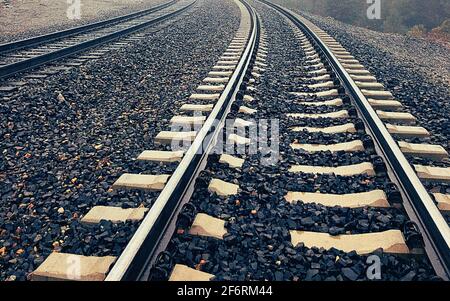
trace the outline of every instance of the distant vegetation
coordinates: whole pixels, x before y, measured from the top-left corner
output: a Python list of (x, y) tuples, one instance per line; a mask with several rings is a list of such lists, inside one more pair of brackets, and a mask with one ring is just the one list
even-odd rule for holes
[(429, 36), (438, 39), (442, 38), (445, 39), (450, 38), (450, 0), (381, 0), (381, 20), (369, 20), (366, 13), (369, 5), (366, 0), (275, 0), (275, 2), (323, 16), (329, 16), (346, 23), (383, 32), (409, 34), (417, 36)]

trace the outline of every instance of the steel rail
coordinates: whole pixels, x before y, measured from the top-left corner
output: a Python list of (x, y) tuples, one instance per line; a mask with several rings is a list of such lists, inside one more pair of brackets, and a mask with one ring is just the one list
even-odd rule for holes
[(447, 281), (450, 277), (450, 229), (445, 220), (422, 183), (402, 152), (366, 98), (345, 69), (327, 46), (311, 28), (302, 21), (302, 17), (290, 10), (279, 5), (263, 0), (258, 0), (273, 8), (285, 16), (310, 37), (324, 54), (356, 106), (377, 147), (388, 166), (390, 174), (394, 176), (404, 197), (404, 207), (410, 219), (416, 222), (423, 236), (426, 252), (437, 275)]
[(49, 42), (59, 39), (69, 37), (80, 33), (84, 33), (90, 30), (95, 29), (123, 21), (127, 21), (140, 16), (159, 11), (173, 4), (179, 0), (171, 0), (160, 5), (136, 12), (106, 20), (93, 23), (69, 29), (51, 33), (38, 36), (26, 39), (0, 44), (0, 54), (7, 52), (16, 51), (28, 47), (30, 47)]
[(39, 66), (86, 50), (114, 40), (151, 25), (165, 20), (170, 18), (183, 12), (195, 4), (197, 0), (194, 0), (193, 2), (185, 6), (180, 9), (139, 24), (120, 30), (74, 45), (63, 48), (28, 59), (14, 63), (6, 65), (0, 67), (0, 80), (16, 74)]
[(107, 281), (132, 280), (139, 280), (149, 268), (157, 256), (161, 248), (160, 244), (170, 227), (175, 221), (184, 200), (188, 199), (198, 174), (204, 166), (207, 158), (216, 141), (219, 134), (225, 123), (225, 119), (238, 92), (251, 60), (255, 58), (259, 34), (259, 21), (253, 9), (245, 1), (240, 0), (247, 8), (251, 17), (251, 32), (245, 49), (233, 74), (216, 104), (180, 163), (130, 241), (105, 279)]

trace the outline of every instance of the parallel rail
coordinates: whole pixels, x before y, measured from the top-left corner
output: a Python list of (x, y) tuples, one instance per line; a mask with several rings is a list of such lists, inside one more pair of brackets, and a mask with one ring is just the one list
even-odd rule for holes
[(190, 198), (196, 178), (205, 165), (209, 154), (216, 142), (219, 134), (224, 126), (225, 119), (234, 101), (246, 74), (252, 70), (248, 67), (255, 58), (260, 33), (259, 20), (255, 12), (245, 1), (241, 0), (250, 13), (252, 24), (248, 42), (236, 68), (224, 90), (209, 116), (190, 147), (186, 152), (181, 162), (162, 191), (129, 243), (107, 276), (106, 281), (133, 280), (145, 279), (149, 269), (161, 250), (164, 250), (167, 239), (166, 235), (171, 235), (170, 230), (174, 228), (177, 216), (183, 204)]
[[(183, 7), (175, 11), (154, 18), (142, 23), (120, 30), (71, 46), (63, 48), (14, 63), (6, 65), (0, 67), (0, 80), (42, 65), (72, 55), (79, 53), (86, 50), (112, 41), (119, 38), (137, 31), (143, 28), (168, 19), (183, 12), (195, 4), (197, 0), (196, 0)], [(163, 9), (173, 4), (171, 1), (168, 5), (157, 10)], [(155, 13), (155, 10), (151, 11)]]
[(38, 45), (43, 43), (47, 43), (58, 39), (70, 37), (76, 34), (83, 33), (87, 31), (104, 27), (111, 24), (128, 20), (147, 14), (151, 13), (156, 12), (169, 6), (175, 3), (177, 0), (173, 0), (154, 7), (137, 12), (102, 21), (86, 25), (68, 29), (43, 35), (21, 40), (3, 44), (0, 44), (0, 54), (7, 52), (16, 51), (21, 49)]
[(296, 13), (279, 5), (263, 0), (258, 0), (284, 15), (308, 36), (310, 41), (317, 46), (316, 50), (323, 53), (345, 88), (346, 92), (350, 96), (366, 126), (367, 131), (374, 141), (379, 154), (385, 159), (391, 177), (398, 185), (403, 197), (405, 210), (412, 221), (417, 224), (422, 234), (425, 246), (425, 250), (437, 275), (446, 280), (450, 279), (450, 229), (424, 186), (398, 146), (366, 98), (350, 76), (331, 51), (315, 32), (303, 22)]

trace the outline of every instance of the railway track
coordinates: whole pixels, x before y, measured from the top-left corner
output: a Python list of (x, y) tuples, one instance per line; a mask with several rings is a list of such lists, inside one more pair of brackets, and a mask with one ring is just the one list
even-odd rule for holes
[[(137, 206), (95, 205), (79, 218), (79, 223), (91, 226), (96, 239), (102, 239), (106, 229), (122, 224), (136, 231), (119, 256), (109, 255), (105, 249), (100, 257), (64, 252), (56, 245), (53, 252), (30, 274), (30, 280), (183, 280), (359, 280), (363, 279), (404, 280), (449, 279), (449, 228), (441, 213), (448, 211), (448, 195), (433, 192), (432, 183), (448, 182), (448, 169), (432, 165), (448, 155), (442, 147), (420, 143), (402, 143), (403, 138), (423, 139), (429, 134), (423, 127), (403, 125), (415, 121), (414, 116), (401, 112), (402, 106), (358, 61), (330, 36), (297, 14), (266, 1), (235, 0), (241, 15), (240, 26), (228, 47), (201, 83), (170, 119), (170, 127), (154, 136), (154, 149), (142, 149), (136, 160), (147, 167), (141, 172), (127, 172), (118, 177), (110, 189), (121, 192), (119, 196), (151, 194), (155, 201)], [(430, 166), (411, 166), (407, 156), (431, 158)], [(370, 275), (366, 266), (377, 261), (384, 266)], [(186, 2), (181, 11), (193, 5)]]
[[(420, 180), (435, 180), (445, 182), (448, 169), (415, 166), (417, 175), (404, 155), (421, 156), (439, 160), (449, 156), (441, 146), (425, 144), (410, 144), (400, 141), (402, 137), (422, 137), (427, 135), (425, 128), (402, 125), (416, 119), (410, 114), (396, 111), (402, 107), (353, 56), (332, 38), (308, 21), (289, 11), (273, 4), (262, 1), (289, 19), (306, 58), (301, 71), (289, 70), (289, 75), (294, 79), (301, 79), (301, 85), (286, 92), (291, 96), (288, 101), (289, 111), (267, 113), (274, 101), (264, 105), (257, 85), (247, 87), (245, 101), (251, 108), (240, 110), (238, 105), (228, 118), (236, 118), (237, 127), (252, 127), (255, 123), (255, 117), (287, 119), (290, 126), (280, 128), (292, 134), (281, 134), (280, 141), (281, 154), (289, 158), (284, 166), (258, 169), (258, 160), (248, 154), (232, 157), (234, 153), (210, 157), (206, 175), (199, 177), (190, 205), (186, 205), (178, 219), (175, 233), (157, 258), (148, 279), (191, 280), (303, 280), (355, 280), (367, 277), (361, 269), (337, 265), (342, 269), (336, 273), (336, 266), (324, 270), (323, 262), (305, 265), (308, 270), (295, 271), (292, 267), (306, 252), (324, 254), (323, 250), (337, 262), (346, 255), (335, 251), (340, 250), (361, 256), (380, 255), (379, 249), (395, 257), (416, 255), (430, 261), (435, 273), (443, 279), (448, 279), (449, 228), (438, 209), (444, 209), (447, 196), (439, 195), (437, 205)], [(344, 212), (351, 211), (355, 217), (362, 211), (372, 211), (353, 221), (337, 214), (323, 218), (324, 207), (335, 208), (342, 205)], [(355, 178), (368, 185), (355, 193), (343, 193), (337, 182), (352, 183)], [(251, 145), (254, 132), (243, 130), (243, 137), (232, 133), (227, 138), (237, 144)], [(374, 225), (373, 216), (380, 220), (402, 216), (405, 220), (398, 224)], [(314, 187), (284, 183), (285, 178), (294, 182), (307, 183), (308, 176)], [(320, 212), (315, 215), (304, 214), (313, 208)], [(350, 156), (342, 162), (353, 162), (344, 164), (335, 156)], [(326, 225), (327, 219), (334, 219), (334, 228)], [(272, 232), (265, 228), (278, 227), (282, 228)], [(270, 220), (269, 215), (276, 215), (276, 221)], [(259, 181), (254, 178), (259, 171)], [(282, 221), (286, 214), (290, 219)], [(259, 82), (260, 76), (252, 79)], [(257, 114), (261, 110), (267, 114)]]
[[(409, 217), (417, 226), (421, 234), (426, 252), (439, 276), (448, 279), (449, 273), (450, 229), (441, 213), (446, 214), (450, 203), (449, 195), (434, 193), (432, 189), (426, 189), (423, 183), (431, 182), (444, 183), (448, 181), (450, 174), (450, 169), (445, 167), (435, 167), (434, 163), (444, 160), (448, 160), (448, 154), (444, 147), (428, 143), (425, 138), (431, 135), (426, 129), (416, 124), (417, 119), (409, 113), (402, 111), (403, 105), (373, 77), (374, 76), (334, 39), (325, 32), (307, 20), (284, 8), (262, 1), (281, 12), (292, 21), (307, 34), (313, 44), (302, 44), (303, 49), (307, 52), (313, 47), (317, 51), (324, 53), (332, 67), (356, 106), (359, 115), (365, 122), (367, 131), (375, 142), (377, 154), (380, 154), (387, 166), (389, 178), (400, 188), (404, 207)], [(428, 165), (413, 165), (414, 157), (419, 158)], [(315, 69), (323, 70), (324, 66), (314, 66)]]
[[(149, 208), (158, 208), (158, 200), (153, 204), (152, 198), (159, 195), (159, 193), (165, 186), (170, 187), (170, 182), (182, 175), (186, 176), (190, 171), (184, 171), (180, 167), (172, 176), (173, 167), (163, 167), (158, 168), (166, 174), (150, 175), (152, 168), (161, 164), (154, 162), (159, 160), (176, 162), (180, 152), (167, 152), (167, 143), (173, 141), (171, 135), (178, 133), (163, 131), (154, 138), (155, 151), (144, 150), (137, 160), (147, 167), (137, 169), (147, 174), (124, 174), (117, 179), (110, 189), (114, 199), (107, 202), (114, 203), (123, 199), (128, 198), (128, 203), (141, 203), (141, 206), (133, 208), (129, 206), (94, 206), (84, 214), (75, 218), (79, 221), (81, 227), (73, 223), (74, 217), (66, 213), (62, 206), (58, 213), (66, 217), (68, 221), (60, 220), (61, 224), (66, 224), (64, 232), (70, 236), (54, 242), (53, 247), (54, 251), (46, 258), (38, 257), (40, 263), (28, 278), (32, 280), (47, 280), (64, 279), (87, 280), (101, 280), (105, 278), (105, 274), (116, 259), (113, 255), (118, 253), (115, 249), (103, 249), (98, 252), (93, 252), (87, 249), (83, 250), (78, 250), (74, 253), (63, 252), (65, 248), (75, 250), (69, 246), (75, 241), (70, 242), (69, 237), (81, 235), (85, 239), (106, 240), (115, 245), (115, 239), (123, 240), (128, 232), (134, 231)], [(248, 47), (242, 50), (250, 38), (250, 29), (249, 18), (246, 17), (232, 44), (224, 55), (222, 61), (210, 71), (209, 81), (214, 83), (218, 81), (223, 85), (223, 91), (215, 90), (213, 94), (204, 87), (199, 87), (200, 94), (194, 94), (189, 98), (194, 102), (202, 102), (204, 97), (223, 104), (214, 109), (205, 111), (217, 117), (222, 115), (226, 105), (230, 106), (230, 98), (236, 91), (245, 74), (245, 69), (250, 62), (256, 32), (254, 28)], [(173, 126), (183, 124), (184, 119), (173, 118), (170, 122)], [(116, 238), (100, 237), (107, 232), (114, 233)], [(210, 132), (205, 128), (197, 134), (207, 136)], [(180, 109), (184, 112), (192, 112), (193, 109), (188, 106)], [(80, 254), (93, 253), (102, 254), (102, 256), (84, 256)], [(8, 244), (5, 249), (10, 253), (13, 246)], [(164, 199), (163, 191), (158, 199)], [(117, 229), (115, 224), (123, 224)], [(171, 180), (166, 185), (169, 175)], [(130, 244), (135, 244), (135, 237)], [(192, 122), (188, 117), (188, 125)], [(82, 230), (78, 234), (72, 232)], [(117, 269), (114, 267), (110, 275)], [(148, 209), (142, 204), (148, 204)], [(217, 97), (218, 92), (223, 96)], [(205, 121), (206, 125), (212, 121)], [(127, 197), (128, 193), (134, 196)], [(140, 225), (145, 228), (145, 223)], [(198, 109), (194, 105), (194, 110)], [(39, 234), (39, 239), (43, 238)]]
[[(28, 39), (0, 45), (0, 82), (17, 74), (60, 59), (74, 55), (100, 45), (111, 42), (119, 38), (122, 38), (146, 27), (168, 19), (181, 13), (193, 5), (196, 1), (171, 1), (149, 9), (104, 21), (75, 28), (61, 31)], [(11, 92), (17, 90), (20, 85), (14, 84), (7, 84), (0, 88), (0, 92)], [(81, 60), (98, 57), (99, 53), (94, 53), (80, 58)]]

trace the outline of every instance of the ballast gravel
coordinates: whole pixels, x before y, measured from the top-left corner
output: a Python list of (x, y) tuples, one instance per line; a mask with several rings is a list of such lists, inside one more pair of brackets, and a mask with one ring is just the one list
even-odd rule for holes
[(125, 208), (142, 206), (150, 208), (158, 193), (135, 191), (111, 191), (111, 186), (122, 173), (171, 174), (177, 164), (162, 165), (135, 161), (142, 151), (164, 148), (153, 144), (153, 140), (160, 130), (170, 130), (169, 121), (209, 71), (230, 42), (239, 25), (239, 9), (231, 2), (199, 1), (195, 6), (178, 18), (176, 22), (155, 32), (149, 29), (146, 38), (110, 53), (99, 59), (90, 61), (63, 74), (57, 74), (25, 86), (16, 97), (0, 103), (0, 123), (8, 126), (0, 128), (0, 280), (23, 280), (52, 252), (69, 252), (86, 255), (119, 255), (137, 227), (137, 223), (117, 224), (104, 223), (92, 226), (81, 225), (79, 221), (94, 205), (119, 206)]

